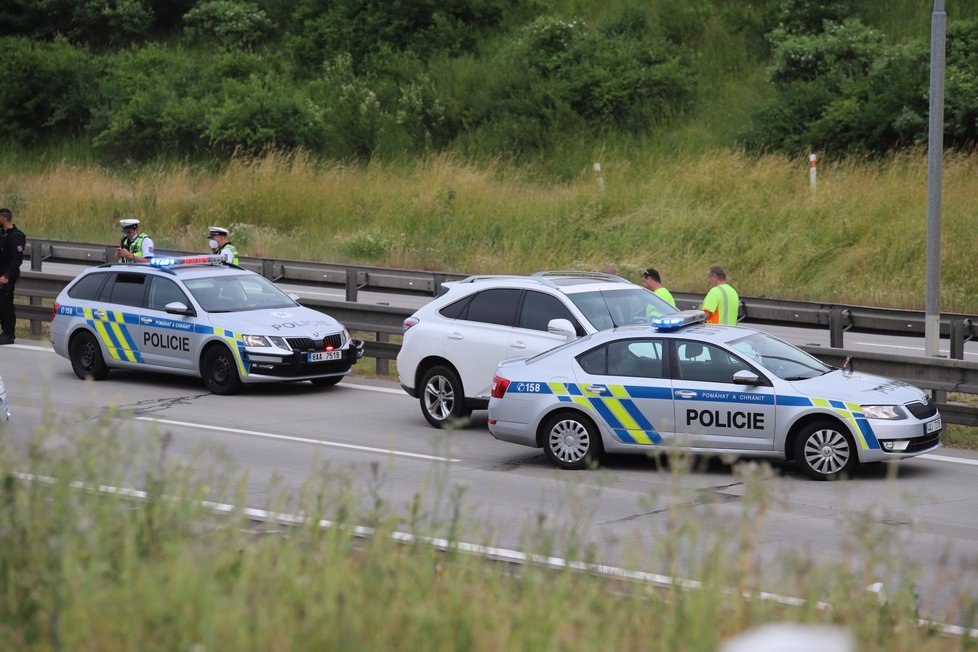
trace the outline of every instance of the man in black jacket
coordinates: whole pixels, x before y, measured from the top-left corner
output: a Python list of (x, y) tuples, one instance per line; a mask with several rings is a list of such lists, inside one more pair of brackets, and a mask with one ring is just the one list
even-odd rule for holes
[(2, 331), (0, 335), (0, 345), (11, 344), (15, 341), (16, 318), (14, 300), (14, 293), (15, 285), (19, 277), (26, 241), (25, 234), (16, 227), (13, 222), (12, 212), (6, 208), (0, 208), (0, 327)]

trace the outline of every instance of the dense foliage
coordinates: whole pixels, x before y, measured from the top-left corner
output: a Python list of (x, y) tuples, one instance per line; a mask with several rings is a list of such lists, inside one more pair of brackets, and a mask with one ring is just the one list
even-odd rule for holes
[[(716, 82), (767, 64), (773, 89), (740, 136), (747, 146), (791, 152), (808, 148), (880, 152), (921, 142), (926, 137), (928, 46), (922, 39), (893, 42), (866, 21), (874, 9), (871, 0), (692, 0), (686, 3), (620, 1), (600, 4), (510, 0), (11, 0), (0, 5), (0, 139), (27, 147), (68, 141), (85, 143), (106, 161), (144, 160), (162, 156), (202, 157), (269, 148), (302, 148), (328, 158), (359, 160), (449, 149), (479, 156), (535, 155), (553, 150), (569, 134), (643, 139), (690, 118), (716, 90)], [(948, 144), (969, 147), (978, 141), (977, 26), (956, 20), (949, 31), (946, 116)]]

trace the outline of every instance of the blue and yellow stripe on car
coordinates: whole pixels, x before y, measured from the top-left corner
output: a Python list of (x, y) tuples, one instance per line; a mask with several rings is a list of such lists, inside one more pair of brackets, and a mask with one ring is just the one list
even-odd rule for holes
[(95, 332), (101, 340), (112, 359), (134, 363), (143, 363), (142, 358), (128, 330), (127, 323), (135, 323), (136, 316), (117, 311), (85, 308), (83, 312), (87, 323)]
[(634, 403), (631, 390), (640, 388), (633, 388), (620, 385), (602, 385), (599, 391), (590, 390), (575, 383), (563, 383), (553, 382), (546, 385), (561, 402), (572, 402), (588, 409), (602, 418), (622, 442), (649, 445), (661, 443), (662, 439), (654, 427)]

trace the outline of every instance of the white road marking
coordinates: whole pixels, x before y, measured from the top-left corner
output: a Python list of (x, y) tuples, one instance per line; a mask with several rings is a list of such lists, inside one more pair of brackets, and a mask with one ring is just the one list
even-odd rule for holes
[(978, 460), (964, 458), (960, 458), (934, 454), (926, 454), (918, 456), (919, 459), (924, 459), (936, 461), (978, 466)]
[(356, 389), (403, 396), (404, 397), (411, 398), (404, 390), (400, 389), (388, 388), (342, 382), (337, 385), (341, 387)]
[(245, 435), (312, 445), (342, 448), (374, 453), (434, 461), (449, 462), (461, 462), (461, 459), (435, 456), (371, 447), (299, 437), (225, 427), (213, 426), (195, 423), (147, 417), (135, 417), (135, 420), (168, 425)]
[(24, 350), (29, 350), (47, 352), (53, 353), (54, 349), (49, 346), (42, 346), (32, 345), (18, 344), (14, 343), (9, 345), (4, 345), (9, 347)]
[[(862, 346), (882, 348), (902, 349), (911, 351), (923, 355), (924, 351), (922, 346), (911, 346), (891, 344), (855, 341), (851, 344)], [(978, 357), (978, 354), (966, 351), (964, 353), (965, 356)], [(949, 350), (940, 350), (939, 352), (947, 356), (950, 355)]]

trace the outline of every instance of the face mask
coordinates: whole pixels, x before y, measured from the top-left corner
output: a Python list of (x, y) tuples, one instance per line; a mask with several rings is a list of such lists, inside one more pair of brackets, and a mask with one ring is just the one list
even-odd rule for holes
[(218, 248), (218, 244), (216, 240), (211, 239), (208, 244), (211, 249), (215, 250)]

